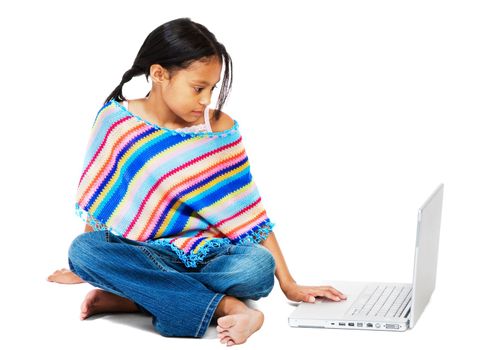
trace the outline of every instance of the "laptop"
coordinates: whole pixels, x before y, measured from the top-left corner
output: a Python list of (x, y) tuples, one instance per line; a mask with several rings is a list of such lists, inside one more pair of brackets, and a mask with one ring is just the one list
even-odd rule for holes
[(315, 303), (300, 303), (288, 318), (289, 325), (293, 327), (307, 327), (388, 331), (405, 331), (414, 327), (428, 303), (435, 287), (444, 184), (440, 184), (418, 211), (417, 220), (417, 230), (412, 284), (398, 283), (354, 282), (327, 281), (323, 283), (332, 286), (347, 296), (347, 300), (335, 301), (324, 298), (317, 298)]

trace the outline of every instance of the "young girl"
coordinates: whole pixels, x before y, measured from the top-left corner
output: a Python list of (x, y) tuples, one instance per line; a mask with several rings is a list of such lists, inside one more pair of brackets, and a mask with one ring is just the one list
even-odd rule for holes
[[(248, 307), (242, 299), (256, 300), (269, 294), (273, 287), (275, 274), (286, 297), (293, 301), (314, 302), (317, 296), (339, 301), (346, 296), (329, 286), (300, 286), (291, 276), (272, 229), (274, 225), (267, 216), (251, 174), (247, 156), (242, 144), (237, 122), (221, 111), (231, 86), (232, 78), (231, 59), (224, 47), (207, 28), (187, 18), (181, 18), (163, 24), (150, 33), (140, 49), (132, 67), (124, 74), (118, 87), (111, 93), (98, 113), (93, 124), (77, 194), (76, 210), (87, 224), (86, 231), (73, 240), (69, 250), (69, 270), (62, 269), (49, 276), (49, 280), (61, 283), (77, 283), (85, 281), (99, 288), (88, 293), (81, 307), (81, 320), (99, 312), (145, 312), (152, 316), (155, 329), (164, 336), (203, 337), (210, 322), (216, 322), (220, 342), (229, 346), (242, 343), (263, 325), (263, 312)], [(142, 74), (152, 79), (152, 88), (145, 98), (127, 101), (122, 94), (123, 84)], [(219, 82), (223, 64), (225, 68), (217, 107), (214, 111), (208, 108), (215, 85)]]

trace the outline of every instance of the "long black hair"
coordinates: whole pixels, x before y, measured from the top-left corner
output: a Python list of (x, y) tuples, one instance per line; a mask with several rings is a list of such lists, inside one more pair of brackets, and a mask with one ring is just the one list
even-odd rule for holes
[(121, 102), (126, 100), (122, 93), (122, 89), (123, 85), (134, 77), (145, 74), (147, 82), (150, 75), (150, 68), (152, 64), (159, 64), (171, 74), (181, 69), (185, 69), (192, 63), (197, 60), (204, 61), (213, 56), (217, 57), (221, 63), (225, 65), (224, 75), (218, 99), (217, 105), (214, 112), (214, 118), (217, 120), (230, 91), (232, 83), (232, 61), (223, 44), (217, 41), (216, 37), (204, 26), (198, 23), (194, 22), (189, 18), (180, 18), (164, 23), (155, 29), (147, 36), (138, 53), (131, 68), (124, 73), (120, 83), (111, 93), (105, 101), (107, 104), (113, 97), (116, 101)]

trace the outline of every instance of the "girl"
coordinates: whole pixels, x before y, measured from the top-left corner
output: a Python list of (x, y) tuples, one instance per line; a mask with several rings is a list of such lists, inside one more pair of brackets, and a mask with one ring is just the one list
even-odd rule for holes
[[(88, 293), (81, 307), (81, 320), (99, 312), (144, 312), (152, 316), (155, 329), (162, 335), (202, 337), (210, 323), (216, 321), (220, 342), (229, 346), (243, 343), (263, 325), (263, 312), (248, 307), (242, 300), (266, 297), (272, 289), (275, 275), (284, 294), (291, 301), (314, 302), (317, 296), (339, 301), (346, 296), (329, 286), (300, 286), (291, 276), (272, 229), (274, 225), (267, 216), (249, 170), (248, 158), (242, 144), (237, 122), (221, 111), (231, 86), (232, 78), (231, 59), (224, 47), (207, 28), (187, 18), (181, 18), (163, 24), (150, 33), (141, 47), (131, 69), (126, 72), (117, 88), (109, 95), (94, 121), (78, 189), (76, 205), (77, 213), (86, 221), (88, 234), (80, 234), (69, 247), (69, 270), (63, 269), (49, 276), (49, 280), (61, 283), (77, 283), (85, 281), (99, 288)], [(142, 74), (152, 79), (152, 88), (145, 98), (127, 101), (122, 94), (123, 84)], [(208, 108), (212, 93), (220, 79), (223, 63), (225, 68), (217, 107), (214, 111)]]

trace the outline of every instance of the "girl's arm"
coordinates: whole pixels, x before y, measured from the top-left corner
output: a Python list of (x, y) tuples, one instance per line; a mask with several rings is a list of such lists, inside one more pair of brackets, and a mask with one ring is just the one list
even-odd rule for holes
[(328, 298), (337, 301), (347, 298), (340, 292), (330, 286), (304, 286), (298, 285), (290, 273), (289, 270), (275, 236), (273, 230), (266, 239), (260, 243), (271, 252), (274, 258), (276, 266), (275, 275), (279, 282), (280, 287), (288, 299), (294, 301), (315, 302), (315, 297), (319, 296)]
[(266, 240), (262, 241), (262, 245), (268, 249), (272, 254), (275, 260), (276, 264), (275, 276), (276, 276), (279, 282), (281, 289), (285, 290), (286, 287), (292, 283), (296, 283), (289, 270), (283, 255), (276, 239), (274, 231), (272, 231), (268, 236)]

